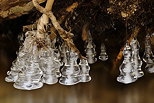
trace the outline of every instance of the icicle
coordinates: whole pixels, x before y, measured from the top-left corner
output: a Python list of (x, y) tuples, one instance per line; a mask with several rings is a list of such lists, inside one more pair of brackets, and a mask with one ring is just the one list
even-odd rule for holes
[(55, 72), (57, 77), (61, 77), (60, 68), (63, 64), (61, 61), (60, 53), (58, 49), (55, 49), (53, 53), (54, 57), (54, 62), (53, 60), (54, 64)]
[(11, 71), (8, 71), (7, 74), (8, 75), (5, 79), (5, 81), (10, 82), (15, 82), (18, 78), (18, 73), (23, 70), (25, 64), (24, 63), (24, 58), (25, 58), (28, 56), (24, 54), (24, 51), (20, 50), (18, 54), (17, 52), (17, 56), (16, 60), (14, 60), (11, 67)]
[[(56, 54), (55, 52), (56, 48), (51, 49), (53, 48), (51, 48), (51, 43), (48, 35), (46, 38), (47, 47), (45, 48), (41, 48), (41, 50), (39, 52), (40, 56), (39, 54), (40, 62), (40, 68), (42, 69), (43, 73), (43, 75), (42, 82), (48, 84), (54, 84), (58, 82), (58, 77), (62, 76), (61, 75), (60, 72), (60, 68), (62, 65), (59, 60), (58, 57), (59, 59), (58, 51)], [(52, 45), (54, 45), (53, 43)]]
[(145, 40), (145, 51), (143, 57), (143, 61), (147, 63), (145, 64), (147, 64), (145, 68), (149, 71), (147, 72), (154, 73), (154, 63), (153, 59), (154, 61), (154, 56), (152, 52), (151, 45), (150, 35), (148, 34), (147, 33)]
[(95, 47), (96, 49), (95, 43), (94, 45), (93, 41), (90, 31), (88, 33), (88, 39), (85, 43), (85, 50), (88, 63), (91, 64), (95, 63), (97, 60), (97, 58), (95, 58), (96, 54)]
[[(7, 73), (8, 76), (5, 79), (6, 82), (15, 82), (18, 79), (18, 73), (21, 71), (22, 67), (18, 67), (19, 66), (21, 65), (22, 66), (23, 64), (22, 65), (23, 61), (20, 61), (19, 58), (17, 57), (17, 59), (12, 63), (12, 66), (11, 66), (11, 71), (9, 71)], [(17, 65), (18, 64), (18, 65)], [(17, 67), (18, 67), (18, 68)]]
[(91, 43), (93, 42), (89, 42), (89, 40), (87, 46), (85, 50), (88, 63), (91, 64), (95, 63), (97, 60), (97, 58), (95, 58), (96, 54), (95, 49), (95, 45)]
[(131, 49), (128, 43), (127, 42), (123, 52), (124, 58), (123, 62), (122, 63), (119, 68), (120, 72), (120, 74), (117, 78), (117, 81), (122, 83), (127, 84), (134, 82), (138, 79), (136, 77), (135, 79), (136, 75), (132, 73), (135, 71), (133, 71), (134, 69), (131, 62)]
[(54, 40), (53, 40), (51, 44), (51, 48), (53, 48), (53, 53), (52, 51), (53, 58), (53, 62), (55, 70), (57, 77), (61, 77), (60, 68), (63, 64), (62, 60), (61, 59), (61, 55), (60, 50), (61, 50), (60, 46), (58, 47), (56, 47), (57, 39), (57, 38), (56, 36)]
[(138, 41), (136, 40), (138, 39), (133, 39), (130, 43), (132, 50), (132, 58), (131, 58), (132, 60), (132, 64), (134, 68), (134, 73), (137, 77), (138, 78), (143, 76), (144, 74), (144, 73), (141, 69), (142, 63), (141, 59), (139, 55), (139, 48), (140, 46)]
[(64, 41), (61, 47), (61, 53), (62, 61), (65, 63), (67, 63), (68, 60), (66, 60), (70, 57), (68, 57), (69, 55), (70, 49), (66, 43)]
[(87, 61), (88, 60), (82, 59), (81, 58), (79, 65), (81, 69), (80, 78), (80, 82), (89, 82), (91, 79), (90, 74), (89, 76), (90, 67)]
[[(24, 45), (19, 48), (19, 53), (18, 51), (16, 60), (13, 61), (12, 65), (11, 70), (7, 72), (7, 76), (8, 75), (5, 79), (6, 82), (15, 82), (18, 78), (18, 73), (22, 71), (23, 69), (24, 71), (25, 65), (25, 59), (26, 61), (29, 57), (29, 56), (28, 54), (31, 47), (34, 41), (33, 36), (35, 35), (36, 31), (27, 31), (25, 34), (26, 38), (23, 44)], [(27, 49), (28, 48), (30, 49)]]
[(51, 55), (53, 51), (53, 50), (48, 48), (47, 50), (41, 50), (39, 51), (43, 53), (40, 53), (40, 68), (42, 69), (43, 73), (42, 82), (48, 84), (54, 84), (58, 82), (58, 79), (55, 72), (54, 73), (55, 69), (54, 71), (55, 67), (54, 69), (53, 55)]
[(108, 54), (107, 56), (106, 49), (104, 43), (102, 43), (101, 46), (101, 52), (99, 58), (100, 60), (105, 61), (108, 59)]
[(79, 75), (80, 71), (79, 65), (77, 63), (78, 55), (72, 51), (67, 52), (69, 51), (67, 51), (66, 57), (68, 58), (65, 60), (65, 64), (63, 68), (61, 70), (62, 76), (59, 81), (60, 84), (67, 85), (73, 85), (79, 83), (80, 81)]
[(37, 47), (35, 44), (32, 49), (31, 53), (29, 53), (29, 57), (25, 62), (25, 68), (23, 68), (23, 70), (19, 72), (18, 76), (19, 74), (18, 78), (14, 84), (14, 87), (18, 89), (27, 90), (31, 90), (41, 88), (43, 85), (43, 83), (39, 81), (41, 81), (41, 77), (43, 73), (42, 72), (39, 66), (38, 55)]

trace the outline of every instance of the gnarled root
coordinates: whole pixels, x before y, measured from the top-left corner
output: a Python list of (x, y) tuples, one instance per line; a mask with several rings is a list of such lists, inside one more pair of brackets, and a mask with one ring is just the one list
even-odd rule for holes
[(78, 54), (80, 58), (84, 58), (84, 59), (86, 58), (82, 56), (80, 52), (77, 48), (73, 42), (72, 38), (74, 34), (69, 32), (68, 32), (61, 27), (57, 20), (52, 11), (47, 10), (39, 5), (38, 1), (37, 0), (33, 0), (33, 3), (37, 10), (38, 9), (41, 13), (45, 14), (50, 18), (53, 25), (58, 32), (61, 37), (68, 45), (71, 49), (72, 50)]

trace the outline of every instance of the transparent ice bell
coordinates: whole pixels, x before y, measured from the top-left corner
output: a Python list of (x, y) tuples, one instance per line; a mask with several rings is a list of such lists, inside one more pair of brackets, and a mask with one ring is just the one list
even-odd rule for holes
[(57, 76), (56, 69), (59, 69), (60, 69), (59, 64), (58, 68), (55, 67), (58, 65), (55, 65), (55, 61), (54, 58), (55, 58), (53, 54), (54, 50), (50, 48), (44, 49), (42, 48), (40, 51), (40, 57), (39, 55), (40, 61), (40, 67), (43, 72), (42, 82), (48, 84), (54, 84), (58, 82), (58, 77)]
[(149, 64), (150, 64), (154, 63), (153, 60), (154, 60), (154, 56), (151, 48), (151, 43), (150, 36), (151, 35), (147, 34), (145, 40), (145, 51), (143, 57), (143, 61)]
[(85, 50), (88, 63), (91, 64), (95, 63), (97, 60), (96, 56), (95, 58), (96, 55), (95, 46), (92, 41), (87, 41), (86, 49)]
[(130, 43), (132, 50), (132, 57), (131, 58), (132, 64), (134, 68), (134, 72), (137, 77), (138, 78), (142, 77), (144, 74), (144, 73), (141, 68), (142, 66), (142, 61), (139, 55), (139, 48), (140, 46), (138, 41), (136, 41), (138, 40), (134, 38)]
[(100, 60), (105, 61), (108, 59), (108, 54), (107, 56), (106, 49), (104, 43), (102, 43), (101, 46), (101, 52), (99, 58)]
[(79, 65), (81, 70), (80, 75), (80, 82), (89, 82), (91, 79), (90, 74), (89, 76), (90, 67), (86, 59), (80, 59), (80, 61)]
[(8, 75), (5, 79), (6, 82), (15, 82), (18, 78), (18, 73), (24, 69), (25, 67), (25, 62), (28, 58), (28, 56), (26, 52), (26, 50), (25, 52), (23, 48), (20, 48), (18, 54), (17, 52), (17, 56), (16, 61), (15, 59), (12, 63), (11, 69), (10, 67), (11, 70), (7, 72), (7, 76)]
[(134, 69), (131, 62), (131, 49), (128, 43), (126, 43), (126, 45), (123, 51), (124, 59), (122, 63), (119, 68), (120, 72), (120, 74), (117, 78), (117, 81), (122, 83), (127, 84), (135, 82), (137, 79), (135, 74), (134, 73)]
[(25, 69), (23, 69), (23, 70), (19, 72), (18, 77), (18, 78), (14, 84), (13, 86), (18, 89), (27, 90), (31, 90), (41, 88), (43, 85), (42, 81), (41, 83), (41, 78), (43, 74), (43, 73), (40, 68), (39, 65), (38, 57), (37, 55), (38, 51), (37, 50), (37, 46), (34, 45), (32, 48), (32, 50), (29, 54), (29, 59), (27, 60), (25, 60)]
[(67, 61), (61, 70), (62, 76), (59, 81), (60, 84), (67, 85), (74, 85), (80, 82), (79, 73), (80, 73), (80, 69), (78, 64), (77, 63), (78, 55), (75, 53), (71, 51), (69, 53), (71, 54), (66, 57), (70, 59), (67, 59)]
[(150, 38), (151, 38), (149, 34), (147, 34), (145, 40), (145, 51), (143, 56), (143, 60), (146, 64), (146, 67), (145, 67), (148, 71), (150, 73), (154, 73), (154, 60), (153, 62), (154, 58), (154, 57), (151, 46), (151, 42)]

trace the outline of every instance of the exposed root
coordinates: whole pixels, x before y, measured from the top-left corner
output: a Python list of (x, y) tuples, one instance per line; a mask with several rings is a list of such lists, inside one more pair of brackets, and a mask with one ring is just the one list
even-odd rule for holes
[(83, 26), (82, 31), (82, 40), (85, 41), (88, 39), (88, 28), (89, 24), (87, 23)]
[[(49, 19), (47, 15), (45, 14), (43, 14), (39, 19), (37, 25), (37, 32), (36, 36), (38, 39), (42, 38), (41, 39), (45, 38), (45, 35), (43, 35), (47, 32), (45, 27), (46, 27), (49, 22)], [(50, 11), (52, 8), (52, 6), (54, 2), (54, 0), (47, 0), (47, 2), (45, 8), (45, 9)]]
[(83, 57), (80, 52), (76, 47), (74, 43), (73, 42), (72, 38), (74, 34), (69, 32), (68, 32), (61, 27), (57, 20), (52, 11), (47, 10), (39, 5), (38, 1), (37, 0), (33, 0), (33, 3), (37, 10), (38, 9), (41, 13), (45, 14), (50, 18), (53, 25), (58, 32), (61, 37), (65, 42), (66, 40), (66, 42), (71, 49), (72, 50), (78, 54), (80, 58), (84, 58)]
[(67, 12), (73, 12), (74, 9), (78, 6), (78, 2), (73, 3), (71, 6), (70, 6), (67, 8), (66, 9)]
[[(69, 16), (69, 13), (74, 11), (74, 9), (78, 7), (79, 3), (78, 2), (74, 2), (74, 3), (66, 8), (63, 12), (68, 12), (66, 13), (60, 17), (60, 19), (58, 21), (59, 25), (60, 24), (65, 20), (65, 16), (66, 18), (68, 14)], [(26, 31), (35, 29), (36, 31), (37, 27), (38, 20), (33, 24), (23, 26), (23, 31)], [(50, 36), (51, 42), (56, 36), (55, 31), (57, 30), (52, 26), (50, 30), (50, 32), (52, 32)]]
[(29, 31), (37, 28), (37, 22), (38, 20), (33, 24), (23, 26), (23, 31), (26, 32), (24, 31)]

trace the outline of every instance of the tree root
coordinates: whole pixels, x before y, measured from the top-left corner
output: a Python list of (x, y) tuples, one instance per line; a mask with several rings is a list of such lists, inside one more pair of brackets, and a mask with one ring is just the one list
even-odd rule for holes
[(38, 10), (42, 13), (47, 15), (50, 19), (53, 25), (58, 32), (61, 37), (68, 45), (71, 49), (72, 51), (76, 52), (79, 56), (81, 58), (86, 58), (82, 56), (80, 52), (77, 48), (73, 42), (72, 37), (75, 35), (72, 33), (68, 32), (61, 27), (57, 20), (52, 11), (49, 11), (44, 8), (40, 6), (37, 0), (33, 0), (33, 3), (37, 10)]
[[(66, 8), (62, 13), (64, 12), (68, 12), (66, 13), (60, 17), (60, 19), (58, 21), (59, 25), (60, 24), (65, 20), (65, 16), (66, 18), (69, 14), (69, 13), (74, 11), (74, 9), (78, 7), (79, 3), (78, 2), (74, 2), (74, 3)], [(34, 30), (32, 29), (37, 29), (37, 26), (38, 20), (33, 24), (23, 26), (23, 31)], [(52, 40), (56, 37), (55, 33), (56, 29), (52, 26), (50, 30), (50, 32), (53, 32), (51, 33), (52, 35), (50, 35), (50, 39)], [(55, 35), (53, 35), (53, 34), (54, 34)]]

